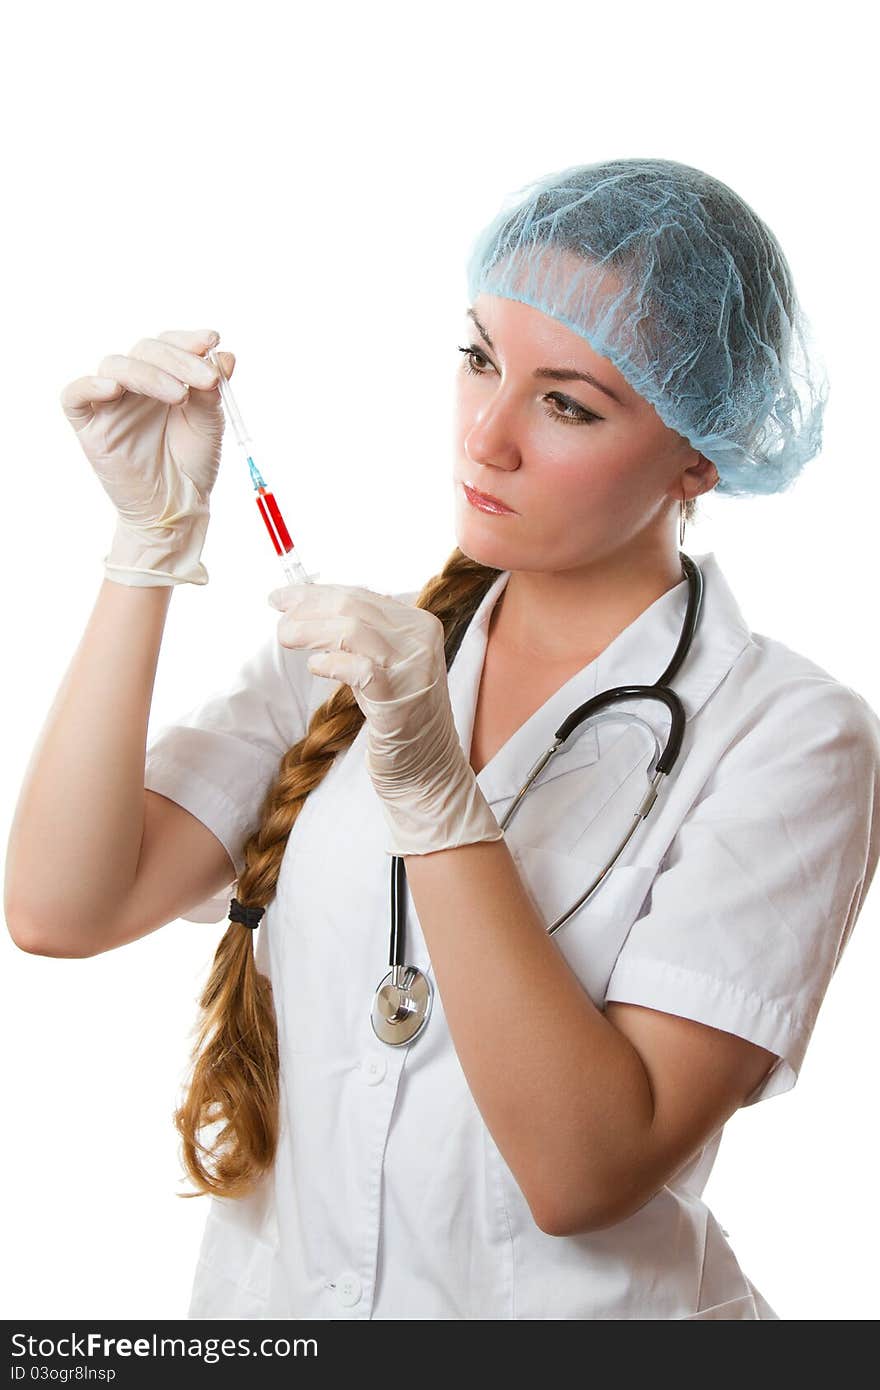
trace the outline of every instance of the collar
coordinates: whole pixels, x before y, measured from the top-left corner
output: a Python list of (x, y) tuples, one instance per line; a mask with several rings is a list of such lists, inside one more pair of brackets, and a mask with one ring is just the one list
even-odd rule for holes
[[(479, 786), (490, 806), (514, 797), (540, 756), (551, 745), (556, 730), (571, 711), (602, 690), (620, 685), (653, 683), (665, 669), (678, 642), (687, 606), (688, 584), (686, 577), (659, 597), (614, 638), (605, 649), (554, 694), (512, 736), (476, 777)], [(703, 574), (703, 607), (691, 648), (672, 684), (690, 722), (712, 694), (751, 639), (751, 633), (713, 552), (692, 557)], [(478, 693), (484, 662), (491, 614), (511, 575), (503, 570), (489, 588), (471, 620), (447, 676), (455, 725), (464, 751), (469, 756)], [(626, 730), (625, 716), (634, 712), (652, 726), (663, 746), (669, 727), (668, 713), (658, 701), (620, 702), (573, 732), (567, 745), (554, 756), (535, 782), (535, 788), (569, 771), (596, 762)], [(618, 711), (624, 719), (603, 718)]]

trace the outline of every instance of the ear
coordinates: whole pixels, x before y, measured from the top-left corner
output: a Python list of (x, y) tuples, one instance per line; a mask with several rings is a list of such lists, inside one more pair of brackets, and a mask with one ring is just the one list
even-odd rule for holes
[(696, 454), (694, 463), (685, 470), (682, 479), (686, 500), (697, 497), (713, 489), (719, 481), (719, 475), (715, 464), (700, 454)]

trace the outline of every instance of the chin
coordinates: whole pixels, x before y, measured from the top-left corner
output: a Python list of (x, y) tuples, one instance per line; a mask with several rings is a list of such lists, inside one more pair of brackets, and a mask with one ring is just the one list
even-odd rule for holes
[(465, 528), (456, 531), (456, 546), (466, 557), (479, 564), (501, 571), (515, 567), (510, 564), (509, 547), (485, 538), (475, 536)]

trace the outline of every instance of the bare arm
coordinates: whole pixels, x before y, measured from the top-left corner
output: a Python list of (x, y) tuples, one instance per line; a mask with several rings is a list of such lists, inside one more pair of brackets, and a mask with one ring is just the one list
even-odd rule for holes
[(158, 657), (173, 585), (138, 588), (104, 579), (84, 634), (58, 692), (28, 766), (10, 832), (5, 870), (4, 905), (9, 933), (23, 949), (77, 955), (88, 949), (104, 923), (113, 920), (135, 881), (144, 830), (144, 773), (147, 729)]
[(456, 1051), (479, 1110), (528, 1202), (537, 1224), (551, 1235), (596, 1230), (625, 1218), (651, 1197), (697, 1151), (750, 1094), (777, 1058), (748, 1040), (681, 1018), (632, 1005), (608, 1003), (614, 1022), (595, 1006), (537, 915), (505, 841), (499, 839), (405, 858), (407, 879), (425, 937)]

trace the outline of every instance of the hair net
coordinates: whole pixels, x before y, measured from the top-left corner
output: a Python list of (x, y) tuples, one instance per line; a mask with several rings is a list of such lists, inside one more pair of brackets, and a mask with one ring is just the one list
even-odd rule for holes
[(797, 300), (789, 267), (773, 233), (732, 189), (699, 169), (669, 160), (636, 157), (572, 167), (522, 187), (474, 241), (467, 264), (468, 294), (486, 293), (520, 301), (567, 325), (617, 368), (634, 390), (653, 406), (660, 419), (718, 467), (717, 492), (737, 496), (782, 492), (820, 449), (828, 381)]

